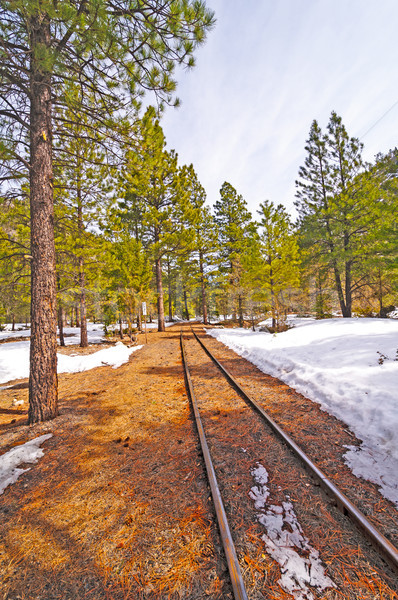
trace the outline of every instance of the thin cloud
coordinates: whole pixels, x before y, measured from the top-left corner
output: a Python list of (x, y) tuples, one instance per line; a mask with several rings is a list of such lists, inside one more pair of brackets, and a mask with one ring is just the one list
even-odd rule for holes
[(304, 147), (312, 120), (316, 118), (324, 129), (333, 109), (341, 115), (350, 135), (364, 136), (365, 156), (370, 161), (378, 151), (385, 152), (397, 145), (394, 125), (398, 116), (398, 106), (389, 112), (373, 129), (369, 130), (398, 98), (396, 79), (397, 54), (395, 25), (398, 9), (395, 0), (381, 0), (377, 3), (365, 3), (361, 0), (289, 0), (277, 3), (266, 0), (233, 1), (213, 0), (208, 3), (216, 12), (217, 24), (206, 45), (198, 51), (197, 66), (193, 71), (180, 73), (178, 93), (183, 103), (179, 110), (167, 110), (163, 123), (169, 146), (176, 149), (182, 163), (193, 163), (211, 204), (218, 199), (220, 186), (226, 179), (245, 197), (253, 214), (265, 197), (292, 209), (294, 198), (294, 184), (300, 164), (305, 160)]

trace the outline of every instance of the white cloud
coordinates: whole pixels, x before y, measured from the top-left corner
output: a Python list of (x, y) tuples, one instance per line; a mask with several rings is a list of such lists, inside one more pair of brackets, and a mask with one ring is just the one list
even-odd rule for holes
[[(216, 202), (222, 182), (228, 180), (244, 196), (254, 213), (260, 201), (269, 198), (291, 208), (294, 200), (294, 181), (305, 156), (304, 147), (312, 120), (317, 119), (324, 128), (333, 109), (341, 115), (350, 135), (363, 136), (398, 98), (396, 86), (397, 47), (394, 16), (398, 10), (394, 0), (381, 0), (377, 3), (365, 3), (361, 0), (288, 0), (279, 2), (248, 0), (221, 1), (212, 0), (207, 3), (215, 10), (218, 21), (207, 42), (197, 53), (197, 66), (193, 71), (180, 73), (178, 93), (183, 103), (180, 109), (167, 111), (163, 123), (169, 146), (176, 149), (183, 164), (192, 162), (207, 192), (210, 204)], [(386, 151), (397, 144), (394, 127), (398, 114), (398, 105), (364, 136), (365, 158), (370, 159), (379, 151)]]

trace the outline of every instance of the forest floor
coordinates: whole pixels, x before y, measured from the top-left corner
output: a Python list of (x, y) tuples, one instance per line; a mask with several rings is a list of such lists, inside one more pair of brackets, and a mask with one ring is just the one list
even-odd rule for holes
[[(0, 390), (0, 454), (43, 434), (52, 433), (53, 437), (43, 444), (44, 456), (0, 495), (0, 600), (92, 600), (219, 599), (232, 597), (199, 446), (184, 383), (177, 325), (163, 333), (149, 332), (147, 345), (143, 335), (138, 341), (144, 348), (131, 355), (129, 362), (116, 369), (106, 366), (81, 373), (59, 375), (59, 417), (49, 422), (27, 427), (27, 388)], [(322, 445), (328, 440), (335, 452), (338, 441), (352, 443), (352, 437), (338, 421), (320, 410), (316, 405), (274, 380), (278, 399), (274, 408), (280, 412), (284, 402), (303, 406), (303, 415), (311, 408), (311, 424), (315, 418), (325, 422)], [(247, 564), (254, 578), (268, 578), (276, 598), (290, 598), (277, 585), (279, 570), (265, 554), (259, 552), (259, 565)], [(223, 349), (225, 356), (246, 374), (255, 368), (229, 350)], [(379, 589), (374, 597), (388, 599), (397, 597), (373, 570)], [(377, 495), (380, 515), (391, 510), (391, 505)], [(261, 530), (253, 523), (252, 534), (256, 544), (261, 544)], [(85, 350), (69, 346), (64, 352), (92, 352), (95, 346)], [(24, 400), (24, 406), (15, 406), (15, 400)], [(370, 495), (378, 493), (369, 483)], [(211, 345), (223, 347), (213, 339)], [(265, 597), (253, 592), (253, 598)]]

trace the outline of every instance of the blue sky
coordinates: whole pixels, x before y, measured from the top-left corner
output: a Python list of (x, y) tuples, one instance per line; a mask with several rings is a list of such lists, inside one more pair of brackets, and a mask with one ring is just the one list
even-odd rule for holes
[[(372, 161), (377, 152), (385, 152), (398, 145), (397, 126), (398, 116), (398, 1), (392, 0), (208, 0), (207, 5), (215, 11), (217, 22), (206, 43), (196, 54), (196, 66), (192, 71), (179, 71), (177, 93), (182, 102), (180, 109), (168, 108), (162, 122), (169, 148), (174, 148), (178, 152), (181, 164), (193, 164), (211, 205), (217, 200), (222, 183), (228, 180), (243, 196), (253, 214), (261, 201), (267, 199), (283, 204), (292, 212), (298, 169), (305, 159), (304, 147), (313, 118), (325, 129), (332, 109), (341, 116), (349, 134), (363, 139), (365, 159)], [(378, 122), (393, 104), (397, 104)]]

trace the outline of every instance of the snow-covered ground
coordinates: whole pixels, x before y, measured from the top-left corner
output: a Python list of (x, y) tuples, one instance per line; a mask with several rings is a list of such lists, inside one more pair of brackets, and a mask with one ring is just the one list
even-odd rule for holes
[(310, 399), (319, 403), (323, 409), (345, 422), (362, 442), (359, 447), (347, 447), (345, 459), (355, 475), (374, 482), (385, 497), (398, 505), (398, 321), (390, 319), (331, 319), (320, 321), (309, 319), (293, 319), (294, 328), (282, 333), (274, 334), (237, 329), (208, 329), (208, 333), (254, 364), (264, 372), (280, 379)]
[[(58, 373), (66, 372), (70, 373), (85, 371), (100, 366), (112, 366), (116, 368), (128, 361), (130, 354), (141, 348), (143, 346), (136, 346), (129, 348), (120, 342), (115, 345), (87, 355), (68, 355), (58, 354)], [(29, 377), (29, 353), (30, 341), (8, 342), (0, 345), (0, 384), (16, 379)], [(88, 344), (99, 343), (105, 338), (102, 325), (88, 324)], [(80, 343), (80, 330), (76, 328), (65, 328), (65, 333), (69, 335), (64, 339), (67, 345)], [(20, 337), (23, 332), (25, 338), (30, 335), (30, 330), (10, 332), (6, 330), (0, 333), (0, 339)]]

